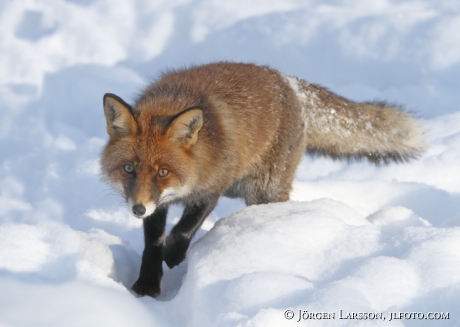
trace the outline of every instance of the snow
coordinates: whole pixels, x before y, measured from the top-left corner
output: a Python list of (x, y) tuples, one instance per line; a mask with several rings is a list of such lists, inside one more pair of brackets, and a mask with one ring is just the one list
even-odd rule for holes
[[(460, 326), (460, 143), (460, 39), (460, 5), (451, 1), (313, 1), (290, 0), (221, 2), (210, 0), (131, 1), (85, 0), (27, 0), (0, 2), (0, 290), (0, 326), (239, 326)], [(100, 179), (99, 155), (107, 139), (102, 104), (103, 93), (114, 93), (131, 103), (139, 92), (163, 70), (218, 60), (246, 61), (273, 66), (286, 74), (322, 85), (339, 94), (357, 101), (386, 100), (418, 114), (427, 130), (428, 149), (420, 159), (411, 163), (376, 167), (364, 162), (339, 162), (319, 157), (304, 157), (297, 171), (290, 202), (246, 207), (241, 200), (222, 199), (198, 232), (185, 262), (172, 269), (166, 267), (160, 298), (137, 298), (128, 290), (138, 275), (143, 245), (141, 222), (128, 213), (121, 197)], [(449, 320), (389, 319), (394, 312), (449, 313)], [(339, 319), (339, 315), (356, 312), (381, 314), (387, 319)], [(299, 319), (299, 313), (335, 313), (335, 319)], [(177, 206), (170, 209), (167, 226), (170, 230), (180, 217), (182, 207)], [(285, 310), (293, 310), (293, 320), (285, 319)]]

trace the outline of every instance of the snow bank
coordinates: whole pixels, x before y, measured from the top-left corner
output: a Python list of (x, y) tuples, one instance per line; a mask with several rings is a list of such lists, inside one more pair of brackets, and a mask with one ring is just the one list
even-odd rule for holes
[(20, 282), (14, 279), (1, 277), (0, 286), (4, 295), (0, 299), (0, 326), (35, 326), (39, 327), (58, 326), (117, 326), (121, 327), (128, 326), (166, 326), (160, 319), (151, 315), (148, 310), (133, 297), (117, 290), (103, 288), (79, 281), (75, 281), (63, 284)]
[[(451, 288), (458, 290), (460, 279), (460, 257), (457, 250), (460, 245), (460, 228), (446, 229), (430, 227), (428, 223), (409, 210), (401, 207), (394, 207), (382, 210), (366, 219), (348, 206), (333, 200), (324, 199), (305, 203), (293, 202), (255, 206), (217, 222), (213, 229), (194, 245), (189, 254), (187, 274), (181, 289), (170, 305), (183, 315), (177, 323), (182, 326), (291, 326), (293, 322), (284, 317), (285, 310), (293, 310), (297, 321), (299, 310), (336, 313), (336, 319), (329, 321), (327, 325), (335, 326), (344, 325), (344, 320), (338, 319), (340, 312), (369, 312), (382, 313), (390, 321), (390, 312), (414, 310), (418, 305), (429, 306), (433, 310), (442, 310), (447, 308), (427, 299), (438, 291)], [(309, 321), (308, 325), (323, 325), (324, 321)], [(453, 317), (455, 311), (453, 303), (449, 308)], [(366, 325), (378, 325), (379, 321), (370, 323)], [(453, 321), (446, 321), (446, 325), (451, 325)], [(459, 298), (457, 293), (451, 299)]]

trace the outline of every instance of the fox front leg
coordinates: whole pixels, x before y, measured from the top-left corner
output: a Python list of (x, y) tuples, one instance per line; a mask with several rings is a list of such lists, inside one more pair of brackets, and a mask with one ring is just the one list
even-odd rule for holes
[(181, 263), (185, 259), (187, 250), (191, 240), (206, 218), (216, 205), (219, 197), (219, 194), (206, 199), (204, 202), (186, 205), (184, 212), (181, 218), (171, 231), (166, 239), (163, 251), (163, 258), (167, 265), (171, 268)]
[(153, 297), (157, 297), (161, 292), (161, 280), (163, 275), (162, 262), (162, 256), (164, 235), (167, 213), (167, 207), (158, 207), (150, 217), (144, 218), (143, 223), (145, 246), (142, 258), (142, 262), (139, 277), (132, 287), (132, 290), (137, 294), (141, 296), (147, 295)]

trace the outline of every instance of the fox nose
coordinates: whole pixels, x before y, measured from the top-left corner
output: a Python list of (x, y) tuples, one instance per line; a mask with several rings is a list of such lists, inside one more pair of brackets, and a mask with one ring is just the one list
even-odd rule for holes
[(140, 217), (144, 215), (146, 211), (146, 208), (141, 204), (137, 204), (132, 207), (132, 211), (135, 216)]

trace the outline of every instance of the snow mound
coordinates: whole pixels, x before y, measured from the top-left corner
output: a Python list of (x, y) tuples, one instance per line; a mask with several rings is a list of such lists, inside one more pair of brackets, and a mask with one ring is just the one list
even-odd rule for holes
[[(425, 304), (423, 299), (434, 292), (458, 286), (460, 281), (460, 257), (457, 250), (460, 245), (460, 228), (449, 230), (427, 227), (427, 223), (408, 209), (398, 207), (388, 208), (367, 218), (362, 216), (345, 204), (327, 198), (310, 202), (292, 202), (254, 206), (217, 222), (213, 229), (195, 244), (189, 252), (187, 275), (178, 294), (169, 305), (181, 313), (177, 321), (180, 326), (290, 326), (294, 323), (284, 317), (285, 310), (293, 310), (296, 314), (299, 310), (336, 313), (336, 319), (331, 321), (331, 326), (343, 325), (345, 321), (337, 319), (340, 312), (380, 312), (390, 320), (389, 311), (407, 311), (416, 304)], [(434, 302), (430, 302), (432, 310), (439, 306)], [(309, 321), (309, 325), (323, 325), (318, 322)], [(447, 296), (451, 296), (450, 292), (443, 292)]]

